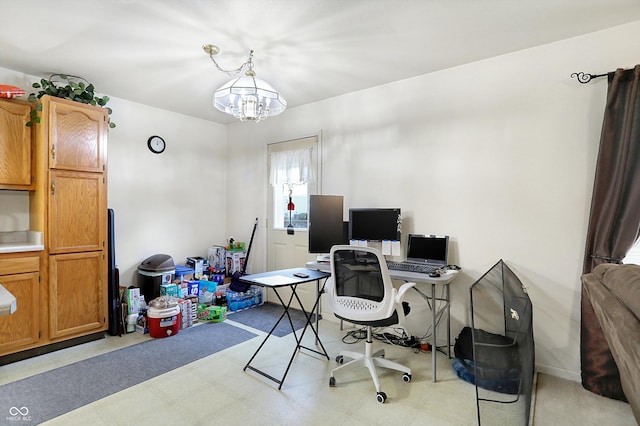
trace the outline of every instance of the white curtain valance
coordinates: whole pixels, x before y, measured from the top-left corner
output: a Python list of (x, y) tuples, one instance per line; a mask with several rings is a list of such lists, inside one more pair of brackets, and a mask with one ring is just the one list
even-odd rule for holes
[(312, 156), (312, 148), (306, 148), (297, 150), (274, 152), (270, 154), (270, 183), (272, 186), (287, 185), (305, 184), (313, 181)]

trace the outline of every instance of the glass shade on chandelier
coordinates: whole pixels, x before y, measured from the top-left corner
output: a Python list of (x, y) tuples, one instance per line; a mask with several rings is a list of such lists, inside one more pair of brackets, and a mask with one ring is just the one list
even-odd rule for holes
[(214, 92), (214, 96), (213, 103), (215, 108), (221, 111), (232, 115), (242, 121), (253, 121), (258, 122), (270, 116), (274, 116), (279, 114), (285, 110), (287, 105), (286, 101), (274, 88), (263, 80), (256, 78), (253, 70), (248, 70), (244, 76), (232, 79)]
[(216, 109), (231, 115), (243, 121), (251, 121), (258, 122), (268, 117), (279, 114), (286, 109), (287, 104), (284, 98), (270, 85), (264, 81), (255, 77), (253, 69), (253, 50), (250, 51), (248, 60), (235, 70), (227, 70), (222, 68), (215, 59), (215, 55), (219, 54), (220, 48), (211, 44), (204, 44), (203, 49), (215, 65), (218, 70), (232, 76), (237, 75), (245, 70), (244, 76), (234, 78), (214, 92), (213, 104)]

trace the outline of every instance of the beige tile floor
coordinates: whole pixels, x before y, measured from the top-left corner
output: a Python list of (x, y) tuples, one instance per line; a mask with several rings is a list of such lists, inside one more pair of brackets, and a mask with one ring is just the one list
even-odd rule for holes
[[(252, 329), (260, 336), (132, 387), (46, 422), (46, 425), (233, 425), (470, 425), (477, 424), (475, 388), (457, 378), (451, 368), (451, 361), (444, 354), (438, 353), (438, 382), (432, 383), (431, 355), (377, 343), (385, 347), (387, 356), (411, 367), (413, 371), (411, 383), (403, 383), (400, 373), (384, 371), (380, 373), (382, 389), (389, 397), (383, 405), (375, 401), (375, 389), (365, 368), (336, 373), (337, 387), (328, 387), (329, 371), (336, 365), (334, 358), (341, 348), (360, 351), (364, 344), (346, 345), (341, 340), (344, 333), (334, 321), (321, 320), (320, 327), (322, 340), (331, 357), (330, 361), (304, 351), (297, 355), (281, 390), (272, 382), (257, 374), (242, 369), (265, 335)], [(601, 397), (584, 390), (581, 384), (538, 373), (533, 425), (636, 425), (628, 404)], [(0, 385), (143, 340), (149, 338), (134, 333), (121, 337), (112, 337), (0, 367)], [(291, 335), (283, 338), (272, 338), (252, 364), (276, 376), (282, 374), (295, 343)], [(510, 424), (506, 410), (505, 415), (483, 420), (483, 424)], [(306, 345), (313, 345), (313, 335), (305, 337)]]

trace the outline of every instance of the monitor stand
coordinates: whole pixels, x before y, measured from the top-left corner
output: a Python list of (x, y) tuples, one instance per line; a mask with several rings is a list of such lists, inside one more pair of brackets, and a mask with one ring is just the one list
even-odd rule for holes
[(316, 262), (330, 262), (330, 254), (326, 253), (328, 254), (318, 254), (316, 258)]

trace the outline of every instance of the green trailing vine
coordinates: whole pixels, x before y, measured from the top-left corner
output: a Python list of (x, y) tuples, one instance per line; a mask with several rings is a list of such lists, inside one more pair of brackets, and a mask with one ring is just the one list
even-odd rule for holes
[[(48, 95), (95, 106), (106, 108), (110, 116), (113, 110), (105, 105), (109, 102), (109, 97), (105, 95), (101, 96), (96, 94), (94, 85), (79, 77), (62, 74), (52, 74), (48, 80), (42, 79), (38, 82), (32, 84), (32, 88), (41, 89), (36, 93), (31, 93), (28, 98), (28, 102), (35, 103), (43, 96)], [(25, 124), (30, 127), (37, 123), (41, 123), (39, 114), (42, 110), (42, 105), (39, 101), (36, 106), (30, 111), (30, 120)], [(113, 129), (117, 125), (109, 118), (109, 127)], [(53, 81), (58, 77), (62, 82)]]

